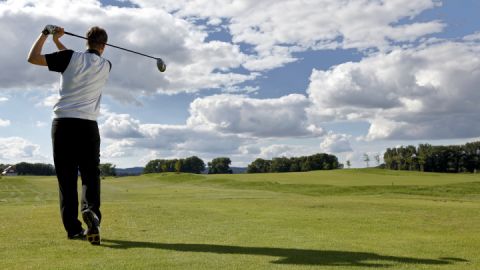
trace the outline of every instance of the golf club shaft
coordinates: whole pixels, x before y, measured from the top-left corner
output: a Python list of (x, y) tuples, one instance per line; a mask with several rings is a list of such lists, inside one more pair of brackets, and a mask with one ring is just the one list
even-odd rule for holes
[[(133, 53), (147, 57), (154, 59), (158, 59), (158, 58), (148, 55), (138, 52), (124, 48), (114, 45), (106, 43), (104, 44), (106, 45), (129, 52)], [(80, 38), (87, 40), (88, 40), (88, 38), (78, 35), (68, 32), (65, 31), (64, 34)]]

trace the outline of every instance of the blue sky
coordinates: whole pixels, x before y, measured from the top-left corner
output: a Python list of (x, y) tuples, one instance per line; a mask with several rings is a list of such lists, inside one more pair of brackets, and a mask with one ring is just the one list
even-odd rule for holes
[[(107, 28), (110, 43), (162, 57), (167, 63), (167, 73), (158, 73), (154, 61), (111, 48), (103, 55), (114, 63), (111, 75), (103, 96), (102, 115), (98, 120), (102, 136), (102, 162), (111, 162), (120, 167), (142, 166), (153, 158), (180, 158), (196, 155), (207, 161), (219, 156), (229, 156), (235, 166), (245, 166), (257, 157), (296, 156), (325, 152), (337, 155), (342, 163), (349, 159), (354, 167), (363, 167), (362, 154), (382, 155), (387, 147), (424, 143), (437, 144), (459, 144), (480, 139), (478, 108), (480, 73), (480, 22), (477, 17), (480, 7), (479, 1), (394, 0), (388, 1), (353, 0), (349, 1), (255, 1), (251, 0), (221, 1), (151, 1), (143, 0), (121, 1), (37, 1), (18, 0), (0, 2), (0, 24), (5, 25), (0, 80), (0, 163), (35, 162), (52, 162), (50, 136), (51, 111), (58, 91), (59, 75), (29, 64), (25, 60), (30, 47), (45, 24), (57, 24), (74, 33), (83, 34), (92, 24)], [(66, 36), (62, 40), (69, 49), (84, 50), (84, 41)], [(53, 52), (56, 48), (48, 41), (43, 53)]]

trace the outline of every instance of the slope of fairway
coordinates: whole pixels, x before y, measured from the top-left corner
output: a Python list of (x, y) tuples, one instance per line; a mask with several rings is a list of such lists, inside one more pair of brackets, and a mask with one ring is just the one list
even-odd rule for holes
[(317, 196), (382, 195), (404, 195), (435, 196), (439, 197), (446, 196), (452, 198), (480, 198), (480, 175), (474, 174), (447, 174), (392, 171), (376, 169), (356, 169), (353, 170), (319, 171), (303, 173), (242, 174), (234, 175), (208, 175), (184, 177), (179, 177), (172, 174), (160, 174), (146, 175), (147, 178), (161, 179), (165, 183), (171, 182), (202, 186), (212, 186), (228, 188), (251, 190), (261, 190)]
[(230, 179), (240, 181), (256, 182), (261, 181), (276, 182), (282, 184), (311, 184), (322, 185), (345, 186), (360, 186), (383, 185), (418, 185), (422, 186), (451, 184), (458, 183), (480, 181), (480, 174), (453, 174), (427, 173), (403, 171), (396, 171), (376, 169), (346, 169), (342, 170), (318, 171), (295, 173), (280, 173), (258, 174), (213, 175), (207, 175), (212, 179)]
[[(480, 269), (478, 251), (480, 247), (480, 180), (477, 175), (428, 174), (374, 170), (341, 170), (337, 171), (286, 174), (237, 175), (155, 174), (121, 178), (106, 178), (102, 184), (103, 215), (102, 230), (103, 242), (101, 246), (92, 246), (84, 241), (67, 240), (60, 221), (56, 181), (55, 177), (7, 177), (0, 180), (0, 269), (267, 269)], [(399, 179), (404, 184), (388, 183), (393, 179)]]

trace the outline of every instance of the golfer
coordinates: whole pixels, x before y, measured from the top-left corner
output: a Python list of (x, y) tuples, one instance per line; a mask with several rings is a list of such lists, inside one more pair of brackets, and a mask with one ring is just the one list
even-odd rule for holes
[[(83, 52), (68, 50), (60, 41), (65, 29), (55, 26), (47, 25), (31, 48), (27, 61), (36, 65), (47, 66), (50, 71), (61, 73), (61, 78), (58, 101), (53, 108), (54, 116), (51, 133), (53, 146), (53, 155), (59, 188), (61, 217), (69, 239), (87, 239), (91, 244), (100, 245), (100, 223), (101, 219), (100, 204), (100, 173), (99, 169), (100, 157), (100, 136), (96, 120), (99, 114), (102, 91), (107, 81), (112, 64), (101, 56), (108, 38), (106, 31), (99, 27), (91, 27), (87, 33), (87, 50)], [(87, 226), (87, 230), (84, 230), (78, 218), (78, 212), (79, 206), (77, 188), (77, 180), (79, 171), (81, 176), (82, 184), (81, 210), (83, 219)], [(45, 42), (51, 33), (58, 51), (50, 54), (41, 54)]]

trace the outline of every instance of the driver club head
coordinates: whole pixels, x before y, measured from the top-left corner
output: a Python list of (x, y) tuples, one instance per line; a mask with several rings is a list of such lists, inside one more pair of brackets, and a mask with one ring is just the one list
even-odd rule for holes
[(159, 58), (155, 59), (157, 60), (157, 67), (160, 72), (164, 72), (166, 69), (166, 65), (161, 58)]

